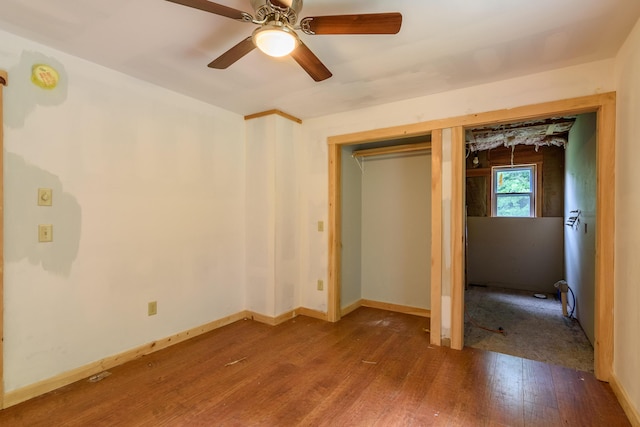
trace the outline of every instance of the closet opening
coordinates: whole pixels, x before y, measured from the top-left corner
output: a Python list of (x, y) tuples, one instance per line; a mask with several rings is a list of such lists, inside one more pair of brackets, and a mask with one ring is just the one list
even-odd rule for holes
[(339, 150), (341, 163), (339, 188), (340, 198), (340, 235), (339, 312), (340, 318), (362, 306), (411, 314), (427, 318), (430, 314), (431, 216), (431, 143), (430, 134), (410, 137), (340, 146)]

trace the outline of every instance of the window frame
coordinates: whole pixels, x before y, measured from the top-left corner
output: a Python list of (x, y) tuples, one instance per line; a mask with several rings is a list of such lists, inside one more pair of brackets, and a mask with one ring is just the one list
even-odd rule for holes
[[(528, 163), (526, 164), (505, 165), (493, 166), (491, 168), (491, 189), (490, 193), (491, 197), (491, 217), (508, 218), (534, 218), (539, 216), (539, 204), (540, 198), (538, 180), (538, 163)], [(512, 171), (514, 170), (528, 170), (531, 172), (530, 179), (531, 191), (523, 193), (497, 193), (497, 174), (501, 171)], [(530, 207), (528, 216), (519, 216), (515, 217), (501, 216), (497, 216), (498, 200), (502, 195), (528, 195), (530, 199)]]

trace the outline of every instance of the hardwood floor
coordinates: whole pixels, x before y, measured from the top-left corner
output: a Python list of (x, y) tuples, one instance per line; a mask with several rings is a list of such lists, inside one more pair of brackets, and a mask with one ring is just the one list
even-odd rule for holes
[(621, 426), (630, 425), (609, 386), (596, 380), (591, 374), (506, 355), (469, 348), (459, 351), (429, 345), (428, 319), (361, 307), (335, 324), (302, 316), (275, 327), (248, 320), (238, 322), (113, 369), (111, 375), (97, 382), (81, 381), (0, 412), (0, 425), (9, 426), (397, 426), (445, 425), (450, 426)]

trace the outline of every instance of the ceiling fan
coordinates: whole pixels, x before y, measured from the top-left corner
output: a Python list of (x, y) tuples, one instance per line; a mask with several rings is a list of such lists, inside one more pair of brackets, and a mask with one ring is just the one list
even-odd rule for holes
[(226, 6), (206, 0), (166, 0), (171, 2), (191, 7), (243, 22), (259, 25), (250, 36), (241, 41), (209, 64), (209, 68), (225, 69), (256, 48), (271, 56), (278, 57), (289, 55), (316, 81), (322, 81), (333, 75), (310, 49), (302, 42), (295, 30), (299, 30), (308, 35), (371, 34), (395, 34), (399, 32), (403, 16), (399, 13), (384, 13), (306, 17), (297, 22), (304, 0), (249, 0), (255, 12), (255, 17), (248, 13)]

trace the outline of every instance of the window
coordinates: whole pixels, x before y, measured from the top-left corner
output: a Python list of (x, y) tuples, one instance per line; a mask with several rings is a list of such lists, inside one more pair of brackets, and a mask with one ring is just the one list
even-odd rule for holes
[(495, 167), (492, 168), (492, 215), (498, 217), (535, 217), (536, 209), (535, 205), (536, 197), (536, 165), (515, 165), (517, 166)]

